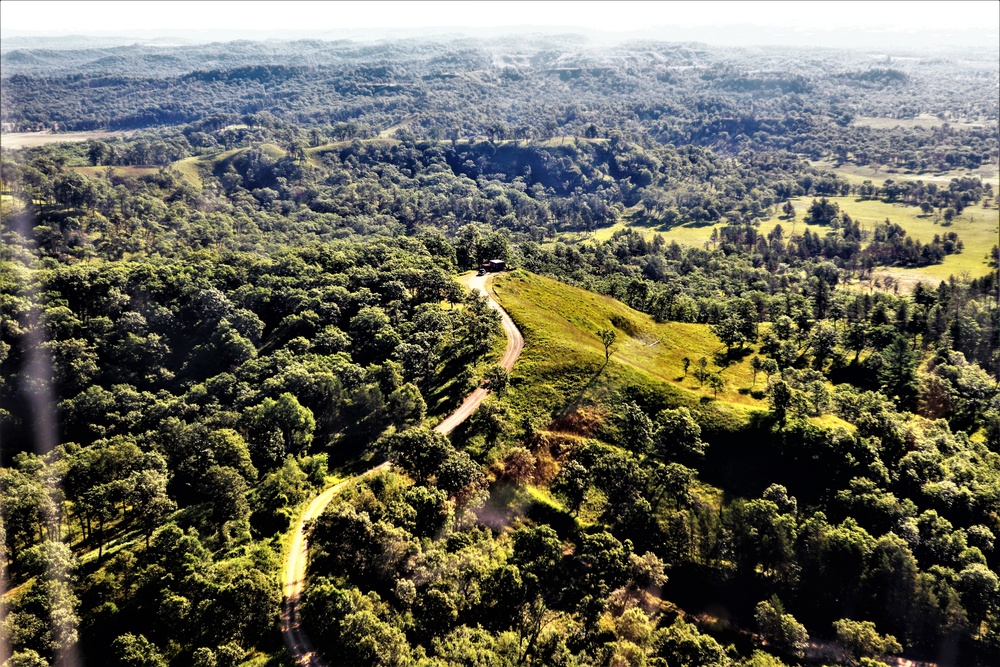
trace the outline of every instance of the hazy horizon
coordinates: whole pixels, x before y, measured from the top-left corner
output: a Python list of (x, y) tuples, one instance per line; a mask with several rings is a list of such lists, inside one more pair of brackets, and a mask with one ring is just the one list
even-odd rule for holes
[[(3, 3), (2, 38), (4, 51), (20, 48), (60, 48), (55, 42), (77, 39), (112, 46), (127, 43), (197, 43), (242, 40), (350, 39), (362, 41), (439, 37), (494, 38), (511, 34), (576, 34), (598, 43), (638, 40), (693, 41), (722, 46), (777, 46), (928, 50), (964, 48), (997, 50), (1000, 43), (1000, 21), (991, 2), (937, 3), (775, 3), (619, 2), (556, 3), (548, 2), (423, 3), (286, 2), (279, 7), (273, 2), (243, 3), (240, 14), (232, 14), (230, 3), (199, 3), (197, 26), (171, 2), (129, 3), (44, 3), (9, 0)], [(970, 25), (970, 18), (984, 9), (991, 13), (993, 26)], [(45, 26), (37, 27), (39, 12), (44, 12)], [(28, 40), (39, 40), (37, 47)]]

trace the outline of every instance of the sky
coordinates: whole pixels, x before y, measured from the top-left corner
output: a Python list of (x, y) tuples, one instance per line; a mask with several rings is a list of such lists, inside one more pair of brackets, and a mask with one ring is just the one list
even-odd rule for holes
[(509, 26), (567, 26), (616, 32), (661, 25), (692, 26), (743, 24), (787, 28), (821, 27), (825, 29), (861, 26), (901, 31), (967, 28), (1000, 21), (996, 2), (545, 2), (145, 2), (35, 2), (23, 0), (3, 0), (0, 10), (4, 32), (58, 34), (113, 33), (153, 29), (272, 29), (276, 30), (459, 27), (486, 28)]

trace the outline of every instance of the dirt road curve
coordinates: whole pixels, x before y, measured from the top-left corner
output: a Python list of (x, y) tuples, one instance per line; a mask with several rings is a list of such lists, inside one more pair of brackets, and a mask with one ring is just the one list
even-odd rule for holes
[[(524, 340), (521, 334), (509, 316), (490, 296), (485, 284), (490, 276), (473, 276), (463, 281), (466, 285), (487, 295), (490, 307), (498, 311), (501, 316), (502, 326), (507, 338), (507, 345), (504, 353), (499, 364), (510, 371), (523, 350)], [(439, 424), (434, 430), (444, 434), (449, 433), (471, 415), (488, 394), (487, 390), (480, 388), (469, 394), (458, 409)]]
[[(305, 522), (318, 518), (335, 495), (353, 480), (346, 480), (327, 489), (312, 501), (296, 526), (283, 573), (284, 599), (281, 622), (282, 632), (285, 644), (299, 666), (306, 667), (329, 667), (328, 663), (316, 652), (301, 626), (299, 610), (299, 604), (304, 586), (308, 552), (308, 547), (304, 530)], [(500, 364), (509, 371), (521, 353), (524, 343), (523, 337), (509, 316), (489, 295), (486, 284), (490, 276), (471, 276), (462, 280), (464, 284), (487, 295), (490, 306), (501, 314), (503, 328), (507, 337), (507, 345)], [(480, 388), (471, 393), (457, 410), (440, 423), (434, 430), (445, 434), (449, 433), (471, 415), (488, 394), (486, 390)], [(365, 472), (362, 476), (373, 474), (389, 468), (390, 464), (385, 462)]]
[[(284, 603), (282, 613), (282, 630), (284, 642), (300, 665), (312, 667), (327, 667), (327, 663), (316, 652), (301, 627), (299, 615), (299, 602), (303, 591), (307, 559), (307, 544), (304, 531), (305, 522), (319, 517), (333, 497), (352, 480), (347, 480), (331, 487), (312, 500), (297, 526), (289, 552), (283, 577), (284, 585)], [(362, 475), (370, 475), (389, 468), (390, 464), (386, 462), (367, 471)]]

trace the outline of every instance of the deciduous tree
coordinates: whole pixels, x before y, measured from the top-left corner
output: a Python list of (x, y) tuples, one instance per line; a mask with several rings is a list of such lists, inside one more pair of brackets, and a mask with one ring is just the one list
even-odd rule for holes
[(605, 354), (605, 363), (608, 363), (611, 355), (615, 351), (614, 346), (617, 339), (617, 333), (613, 328), (600, 329), (596, 334), (598, 338), (601, 342), (604, 348)]

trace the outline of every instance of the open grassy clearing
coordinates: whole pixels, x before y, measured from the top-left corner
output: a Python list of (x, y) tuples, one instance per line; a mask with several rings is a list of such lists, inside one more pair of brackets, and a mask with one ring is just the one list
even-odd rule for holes
[[(642, 234), (646, 239), (651, 239), (657, 234), (662, 235), (668, 242), (675, 241), (679, 244), (694, 247), (703, 247), (710, 239), (713, 229), (725, 226), (723, 222), (714, 223), (692, 222), (685, 223), (669, 228), (665, 228), (661, 226), (644, 224), (641, 220), (638, 209), (636, 208), (629, 211), (630, 225), (632, 229)], [(613, 231), (607, 235), (609, 239)]]
[(931, 114), (921, 114), (913, 118), (898, 119), (892, 118), (859, 116), (851, 121), (851, 125), (867, 127), (875, 129), (891, 129), (897, 127), (908, 129), (917, 128), (930, 129), (934, 127), (940, 127), (945, 124), (954, 129), (967, 129), (980, 128), (997, 125), (995, 121), (980, 121), (968, 119), (956, 120), (943, 120)]
[[(568, 143), (573, 144), (591, 144), (605, 146), (608, 144), (608, 139), (599, 137), (595, 138), (591, 138), (572, 135), (559, 135), (548, 139), (536, 139), (529, 142), (533, 145), (545, 147), (557, 147), (565, 145)], [(498, 143), (509, 143), (506, 141)]]
[(130, 136), (135, 131), (93, 131), (89, 132), (72, 132), (64, 133), (38, 132), (4, 133), (0, 134), (0, 144), (3, 148), (14, 149), (34, 147), (57, 143), (66, 143), (86, 141), (92, 139), (105, 139), (123, 136)]
[(109, 169), (118, 175), (137, 177), (156, 173), (162, 168), (158, 166), (149, 166), (132, 165), (128, 166), (76, 166), (68, 167), (69, 170), (91, 177), (97, 176), (106, 173)]
[(415, 114), (412, 114), (402, 119), (397, 123), (382, 129), (379, 133), (379, 138), (390, 138), (397, 131), (401, 129), (407, 129), (412, 122), (417, 118)]
[[(765, 403), (739, 391), (752, 385), (749, 357), (721, 368), (714, 358), (726, 350), (706, 325), (673, 322), (658, 324), (649, 317), (611, 298), (566, 285), (555, 280), (521, 271), (495, 278), (492, 288), (495, 297), (510, 314), (525, 336), (525, 350), (513, 371), (511, 400), (530, 413), (545, 409), (555, 416), (608, 396), (618, 388), (634, 386), (650, 391), (662, 391), (672, 395), (674, 403), (691, 405), (713, 401), (722, 409), (742, 411), (749, 406), (766, 407)], [(684, 378), (682, 360), (686, 356), (692, 360), (691, 372), (702, 355), (709, 360), (709, 371), (719, 371), (727, 384), (716, 402), (707, 385), (701, 389), (691, 373)], [(610, 361), (606, 366), (603, 345), (594, 334), (598, 329), (613, 327), (619, 337)], [(758, 389), (763, 378), (758, 377)]]
[(885, 180), (902, 181), (922, 181), (926, 183), (947, 183), (954, 179), (966, 176), (978, 177), (987, 183), (991, 183), (995, 190), (1000, 184), (1000, 178), (997, 164), (987, 164), (973, 170), (959, 169), (943, 172), (928, 172), (920, 173), (905, 171), (887, 170), (883, 168), (877, 169), (869, 165), (858, 165), (847, 162), (839, 163), (830, 160), (810, 161), (813, 167), (833, 172), (852, 184), (859, 185), (868, 180), (877, 185), (881, 185)]
[[(986, 256), (1000, 240), (1000, 212), (996, 208), (969, 207), (947, 227), (935, 223), (933, 215), (925, 216), (917, 208), (899, 204), (890, 204), (875, 200), (862, 200), (849, 196), (828, 198), (861, 224), (863, 229), (871, 230), (877, 224), (887, 219), (903, 227), (909, 235), (922, 242), (930, 242), (935, 235), (955, 231), (966, 246), (962, 253), (949, 255), (939, 264), (913, 268), (897, 267), (882, 267), (876, 273), (889, 276), (899, 283), (901, 291), (908, 292), (919, 282), (937, 283), (950, 277), (981, 277), (991, 270)], [(815, 233), (823, 234), (829, 230), (817, 225), (807, 225), (802, 219), (814, 198), (804, 197), (793, 200), (797, 215), (793, 222), (776, 216), (760, 224), (761, 233), (768, 233), (779, 223), (787, 233), (800, 234), (807, 227)]]
[(184, 158), (175, 162), (171, 165), (173, 169), (179, 173), (196, 187), (201, 188), (203, 184), (200, 166), (206, 164), (205, 159), (208, 156), (191, 156), (193, 157)]
[(13, 197), (12, 195), (4, 193), (5, 194), (0, 194), (0, 213), (12, 212), (21, 210), (23, 207), (23, 202)]
[[(173, 162), (170, 167), (178, 172), (194, 185), (199, 188), (203, 186), (203, 174), (213, 172), (226, 162), (236, 156), (250, 149), (247, 148), (237, 148), (226, 151), (207, 155), (192, 156)], [(258, 147), (271, 157), (277, 159), (285, 156), (287, 151), (273, 144), (262, 144)]]
[[(768, 410), (768, 400), (754, 398), (749, 391), (754, 384), (749, 362), (756, 348), (750, 347), (742, 359), (720, 366), (725, 347), (705, 324), (669, 322), (662, 324), (614, 299), (565, 284), (551, 279), (520, 270), (495, 277), (490, 289), (495, 299), (506, 309), (525, 337), (525, 348), (511, 374), (511, 388), (506, 397), (516, 412), (550, 419), (549, 436), (568, 437), (591, 434), (605, 417), (599, 404), (625, 396), (651, 398), (653, 403), (695, 408), (718, 429), (734, 430), (744, 426), (752, 409)], [(700, 357), (707, 357), (709, 372), (720, 372), (726, 385), (716, 399), (707, 385), (701, 388), (692, 374)], [(605, 364), (604, 348), (593, 332), (612, 326), (619, 337), (609, 363)], [(807, 419), (818, 427), (854, 429), (836, 415), (826, 414)], [(755, 390), (764, 391), (766, 378), (758, 373)], [(686, 355), (693, 363), (685, 378), (682, 360)]]
[(568, 232), (560, 233), (550, 241), (546, 241), (543, 245), (549, 245), (559, 242), (570, 243), (588, 240), (601, 241), (607, 241), (618, 231), (630, 229), (642, 235), (646, 240), (651, 240), (658, 234), (664, 237), (668, 242), (676, 240), (679, 244), (694, 247), (702, 247), (710, 239), (712, 228), (725, 226), (723, 222), (709, 225), (702, 224), (688, 223), (668, 228), (655, 225), (648, 225), (634, 221), (638, 208), (628, 210), (621, 219), (612, 225), (596, 229), (592, 231)]
[[(994, 245), (1000, 243), (1000, 209), (975, 206), (968, 208), (947, 227), (936, 223), (933, 215), (925, 216), (917, 208), (899, 204), (890, 204), (876, 200), (862, 200), (849, 196), (845, 197), (827, 197), (868, 230), (887, 219), (901, 226), (917, 240), (927, 243), (936, 235), (952, 231), (956, 232), (965, 245), (964, 252), (947, 256), (941, 264), (917, 268), (885, 267), (879, 273), (890, 275), (901, 283), (901, 289), (908, 289), (920, 281), (938, 282), (953, 276), (978, 277), (989, 273), (988, 254)], [(615, 224), (590, 232), (571, 232), (558, 235), (556, 241), (608, 240), (616, 231), (631, 228), (649, 239), (659, 233), (669, 242), (674, 240), (683, 245), (702, 248), (708, 243), (713, 229), (723, 227), (725, 223), (710, 225), (696, 225), (688, 223), (668, 228), (631, 223), (627, 214)], [(814, 197), (802, 197), (792, 200), (796, 213), (795, 220), (788, 220), (776, 214), (759, 225), (761, 234), (768, 234), (780, 223), (786, 235), (801, 234), (807, 228), (821, 235), (831, 230), (817, 225), (809, 225), (804, 222), (804, 217)]]
[[(966, 247), (962, 253), (947, 256), (941, 264), (915, 268), (885, 267), (884, 271), (910, 285), (922, 280), (936, 282), (946, 279), (951, 275), (977, 277), (988, 274), (990, 270), (986, 256), (1000, 240), (1000, 212), (996, 208), (969, 207), (947, 227), (935, 223), (934, 216), (924, 216), (918, 208), (897, 204), (890, 204), (875, 200), (860, 200), (854, 197), (829, 197), (835, 202), (865, 229), (871, 230), (877, 224), (887, 219), (903, 227), (909, 235), (922, 242), (930, 242), (935, 235), (955, 231)], [(794, 221), (783, 220), (776, 215), (760, 225), (761, 232), (766, 234), (780, 223), (787, 233), (801, 234), (806, 227), (817, 233), (824, 234), (824, 227), (805, 224), (803, 218), (813, 198), (808, 197), (793, 200), (797, 215)]]

